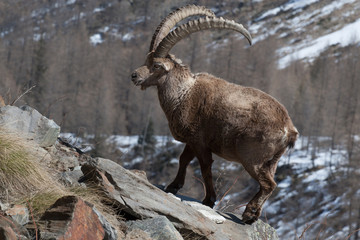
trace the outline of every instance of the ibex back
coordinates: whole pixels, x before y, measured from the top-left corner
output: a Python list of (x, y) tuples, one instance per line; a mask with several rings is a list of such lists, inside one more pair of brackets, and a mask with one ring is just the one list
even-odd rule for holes
[[(274, 98), (259, 90), (230, 83), (206, 73), (195, 74), (191, 73), (190, 69), (173, 56), (168, 54), (171, 48), (179, 41), (194, 32), (209, 29), (230, 29), (242, 33), (251, 45), (251, 37), (247, 30), (240, 24), (221, 18), (217, 18), (212, 11), (203, 7), (191, 5), (178, 9), (171, 13), (160, 23), (153, 36), (145, 64), (134, 71), (132, 75), (132, 81), (143, 89), (153, 85), (157, 87), (160, 104), (168, 120), (170, 129), (174, 138), (186, 144), (183, 152), (180, 157), (179, 169), (174, 181), (167, 186), (166, 191), (174, 194), (184, 185), (186, 169), (191, 160), (196, 156), (199, 161), (206, 189), (206, 194), (203, 204), (213, 207), (216, 197), (213, 185), (211, 167), (213, 162), (212, 153), (217, 155), (227, 160), (241, 163), (247, 171), (260, 185), (260, 190), (247, 205), (243, 215), (243, 222), (250, 224), (257, 220), (261, 214), (263, 204), (269, 197), (276, 186), (274, 176), (278, 161), (287, 148), (294, 146), (298, 133), (291, 120), (285, 108)], [(177, 23), (186, 18), (195, 15), (202, 15), (199, 19), (190, 21), (172, 30)]]

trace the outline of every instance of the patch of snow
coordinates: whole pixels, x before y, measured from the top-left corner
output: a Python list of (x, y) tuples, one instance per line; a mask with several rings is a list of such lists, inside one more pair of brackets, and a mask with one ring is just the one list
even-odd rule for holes
[(138, 136), (136, 135), (127, 136), (117, 135), (112, 135), (114, 136), (110, 136), (107, 140), (106, 139), (107, 143), (113, 143), (117, 149), (118, 149), (122, 152), (125, 153), (127, 152), (136, 145), (138, 144)]
[(179, 160), (175, 158), (172, 158), (169, 163), (170, 164), (179, 164)]
[[(82, 151), (85, 152), (91, 151), (93, 148), (86, 140), (86, 139), (78, 137), (75, 134), (71, 133), (60, 133), (60, 138), (61, 138), (70, 144), (78, 148)], [(92, 137), (90, 136), (89, 136), (90, 138)]]
[(125, 41), (129, 41), (134, 38), (134, 37), (133, 33), (127, 33), (123, 35), (122, 40), (122, 41), (127, 42)]
[(134, 165), (142, 162), (144, 159), (143, 157), (137, 157), (133, 159), (129, 164), (130, 165)]
[(35, 18), (41, 15), (43, 15), (47, 13), (48, 11), (49, 13), (49, 9), (47, 8), (39, 8), (41, 9), (36, 9), (31, 12), (30, 16), (33, 18)]
[(230, 171), (234, 171), (239, 170), (240, 167), (241, 169), (241, 164), (232, 162), (224, 162), (223, 164), (222, 162), (221, 168), (224, 170)]
[[(354, 22), (349, 24), (338, 30), (318, 38), (308, 43), (302, 44), (297, 47), (291, 47), (296, 49), (295, 51), (279, 59), (278, 64), (279, 69), (282, 69), (286, 67), (294, 60), (303, 59), (307, 58), (310, 62), (329, 46), (338, 44), (343, 47), (360, 41), (360, 18)], [(287, 52), (287, 48), (283, 48), (278, 51), (279, 53), (283, 53)]]
[[(313, 172), (303, 180), (305, 183), (314, 182), (319, 182), (323, 181), (327, 179), (329, 175), (329, 170), (325, 168), (318, 170), (314, 172)], [(319, 187), (318, 185), (317, 187)]]
[(146, 18), (145, 16), (141, 16), (136, 19), (138, 20), (133, 21), (132, 24), (135, 25), (145, 22)]
[(100, 29), (99, 28), (99, 32), (105, 33), (109, 31), (111, 29), (107, 26), (104, 27)]
[[(331, 15), (333, 11), (343, 8), (348, 4), (353, 4), (357, 2), (356, 0), (333, 1), (329, 1), (321, 8), (308, 11), (303, 11), (304, 8), (319, 1), (320, 0), (292, 0), (280, 6), (269, 10), (265, 12), (258, 18), (248, 24), (250, 33), (253, 35), (253, 44), (266, 39), (268, 36), (278, 34), (277, 38), (289, 37), (288, 32), (296, 33), (294, 36), (301, 33), (302, 37), (290, 38), (287, 47), (283, 47), (277, 51), (279, 57), (278, 64), (278, 68), (282, 69), (288, 66), (293, 60), (303, 59), (311, 62), (316, 57), (330, 45), (339, 44), (342, 46), (346, 46), (350, 44), (355, 43), (360, 39), (359, 35), (360, 29), (359, 20), (345, 26), (341, 29), (325, 35), (316, 39), (306, 33), (310, 25), (310, 31), (316, 31), (319, 26), (315, 23), (328, 16), (330, 17), (334, 28), (338, 27), (338, 18), (354, 15), (355, 9), (353, 11), (345, 10), (343, 16)], [(279, 21), (274, 18), (273, 24), (270, 27), (267, 25), (269, 21), (263, 19), (278, 15), (280, 12), (284, 12), (292, 10), (286, 18)]]
[[(115, 148), (119, 149), (121, 152), (126, 153), (136, 145), (138, 144), (138, 142), (139, 136), (137, 135), (126, 136), (120, 135), (114, 135), (107, 138), (106, 141), (109, 144), (114, 144)], [(161, 148), (165, 146), (169, 143), (175, 145), (179, 145), (184, 144), (176, 140), (172, 137), (168, 136), (154, 136), (156, 140), (156, 143), (155, 147), (157, 148)], [(176, 164), (179, 163), (177, 159), (172, 159), (170, 163), (175, 163), (175, 160), (176, 160)]]
[(84, 19), (82, 18), (86, 17), (86, 13), (82, 12), (79, 13), (81, 14), (78, 14), (72, 17), (68, 20), (63, 23), (66, 25), (67, 25), (72, 22), (74, 21), (78, 21), (80, 19)]
[(105, 10), (105, 8), (102, 8), (98, 7), (100, 8), (95, 8), (93, 11), (93, 13), (96, 13), (101, 12)]
[(76, 0), (67, 0), (66, 5), (71, 5), (76, 3)]
[(321, 13), (320, 16), (328, 15), (329, 14), (333, 12), (334, 10), (342, 8), (345, 5), (351, 3), (353, 3), (357, 0), (344, 0), (340, 1), (333, 1), (331, 4), (327, 5), (321, 9)]
[(263, 209), (266, 209), (266, 212), (270, 214), (274, 214), (278, 213), (280, 208), (281, 202), (282, 201), (276, 201), (273, 203), (269, 204), (269, 203), (270, 202), (266, 201), (263, 207)]
[(189, 201), (182, 201), (186, 204), (190, 206), (199, 212), (203, 215), (208, 218), (214, 222), (218, 224), (220, 224), (224, 223), (226, 219), (215, 211), (215, 210), (209, 207), (197, 202)]
[(46, 33), (39, 34), (37, 33), (33, 35), (33, 40), (37, 42), (38, 41), (39, 41), (45, 37), (46, 35)]
[(290, 1), (280, 6), (273, 9), (269, 10), (264, 13), (258, 18), (254, 21), (259, 21), (267, 17), (275, 15), (282, 11), (288, 11), (291, 9), (296, 10), (301, 9), (307, 6), (319, 1), (320, 0), (296, 0), (294, 1)]
[(286, 188), (290, 186), (291, 184), (291, 177), (288, 176), (278, 184), (277, 187), (282, 188)]
[(101, 34), (99, 33), (97, 33), (93, 35), (90, 37), (90, 43), (94, 46), (98, 45), (99, 44), (103, 43), (104, 39), (103, 41)]
[(9, 29), (11, 30), (6, 30), (0, 33), (0, 37), (2, 38), (12, 32), (13, 32), (13, 29)]

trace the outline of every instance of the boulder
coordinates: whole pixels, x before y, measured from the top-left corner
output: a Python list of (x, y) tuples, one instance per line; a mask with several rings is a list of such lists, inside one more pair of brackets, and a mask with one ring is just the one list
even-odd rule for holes
[(0, 107), (0, 125), (4, 128), (10, 131), (20, 133), (21, 135), (25, 135), (28, 139), (32, 139), (36, 141), (41, 147), (48, 147), (54, 145), (60, 132), (60, 127), (52, 120), (48, 119), (40, 114), (38, 111), (28, 106), (17, 107), (8, 105), (6, 106)]
[(100, 221), (98, 212), (94, 210), (94, 206), (74, 196), (66, 196), (57, 200), (43, 215), (40, 220), (40, 238), (46, 240), (60, 239), (63, 240), (70, 239), (97, 240), (116, 240), (117, 238), (115, 230), (110, 233), (105, 230), (104, 224), (109, 226), (104, 218)]
[(158, 217), (146, 219), (147, 220), (128, 221), (127, 224), (128, 228), (127, 232), (130, 232), (136, 229), (139, 229), (149, 234), (152, 240), (183, 240), (182, 236), (180, 234), (175, 228), (171, 222), (164, 216), (158, 216)]

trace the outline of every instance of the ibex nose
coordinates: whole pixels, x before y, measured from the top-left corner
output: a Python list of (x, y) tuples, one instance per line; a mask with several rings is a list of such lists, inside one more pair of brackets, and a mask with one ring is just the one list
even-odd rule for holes
[(136, 72), (133, 72), (131, 76), (131, 77), (133, 81), (137, 79), (137, 75), (138, 76)]

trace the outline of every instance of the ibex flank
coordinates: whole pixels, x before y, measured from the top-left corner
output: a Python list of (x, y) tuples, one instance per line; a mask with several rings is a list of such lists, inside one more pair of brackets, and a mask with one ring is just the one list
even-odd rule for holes
[[(297, 138), (298, 132), (283, 105), (269, 95), (257, 89), (236, 85), (206, 73), (193, 74), (188, 66), (184, 65), (169, 52), (176, 43), (194, 32), (210, 29), (229, 29), (239, 32), (251, 43), (251, 37), (249, 33), (241, 24), (221, 18), (217, 18), (211, 10), (201, 6), (188, 5), (171, 12), (158, 26), (153, 36), (148, 54), (144, 65), (136, 69), (132, 74), (132, 82), (143, 90), (150, 86), (156, 86), (160, 103), (169, 123), (169, 127), (174, 138), (186, 144), (180, 158), (178, 173), (173, 182), (168, 185), (165, 191), (175, 194), (184, 184), (187, 166), (194, 157), (198, 159), (206, 188), (206, 195), (202, 203), (213, 208), (216, 199), (216, 195), (213, 186), (211, 169), (213, 161), (212, 157), (213, 153), (227, 160), (241, 163), (246, 170), (260, 184), (260, 189), (247, 205), (242, 217), (243, 222), (250, 224), (256, 221), (261, 214), (263, 204), (269, 197), (276, 186), (274, 176), (279, 159), (288, 147), (293, 147)], [(192, 20), (173, 29), (176, 24), (190, 16), (201, 16), (197, 19)]]

